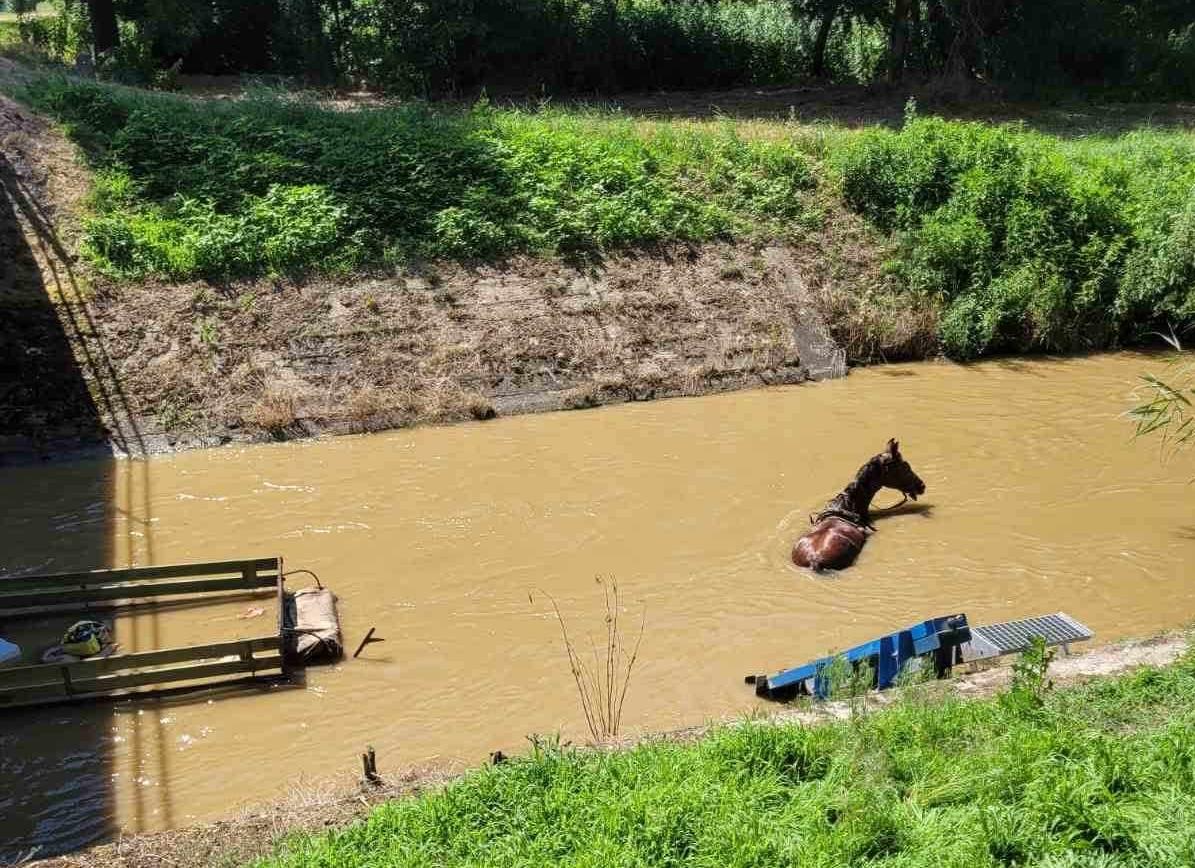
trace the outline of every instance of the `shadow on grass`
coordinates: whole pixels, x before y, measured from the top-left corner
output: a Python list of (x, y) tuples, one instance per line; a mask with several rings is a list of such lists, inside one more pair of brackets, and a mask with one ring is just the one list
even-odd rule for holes
[[(612, 109), (646, 119), (708, 119), (727, 118), (743, 121), (796, 121), (800, 123), (826, 123), (850, 129), (872, 126), (901, 127), (909, 98), (916, 100), (920, 115), (936, 115), (952, 120), (1023, 124), (1031, 130), (1063, 138), (1077, 138), (1095, 135), (1114, 136), (1143, 128), (1183, 131), (1195, 128), (1195, 105), (1178, 102), (1145, 103), (1093, 102), (1069, 99), (1051, 103), (1003, 99), (994, 94), (981, 94), (975, 97), (956, 96), (915, 85), (893, 88), (880, 86), (811, 84), (807, 86), (779, 88), (745, 88), (721, 91), (626, 94), (589, 100), (562, 100), (556, 105), (593, 110)], [(535, 100), (511, 96), (505, 101), (525, 107), (534, 107)]]

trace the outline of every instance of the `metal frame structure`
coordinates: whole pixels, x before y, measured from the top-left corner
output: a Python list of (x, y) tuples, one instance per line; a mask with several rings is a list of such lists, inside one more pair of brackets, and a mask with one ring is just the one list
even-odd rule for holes
[(966, 615), (960, 613), (930, 619), (846, 650), (772, 675), (750, 675), (745, 679), (760, 697), (783, 701), (803, 694), (825, 699), (831, 691), (829, 668), (835, 660), (843, 659), (856, 668), (866, 663), (874, 668), (872, 687), (882, 690), (892, 686), (909, 661), (932, 655), (935, 670), (940, 677), (955, 665), (974, 662), (1025, 651), (1035, 638), (1041, 638), (1047, 646), (1061, 646), (1067, 652), (1071, 643), (1090, 639), (1094, 634), (1089, 628), (1062, 612), (984, 626), (970, 626)]
[(128, 606), (164, 598), (216, 601), (231, 594), (274, 592), (277, 598), (278, 613), (276, 633), (246, 639), (123, 654), (64, 663), (48, 663), (0, 668), (0, 709), (121, 696), (184, 686), (207, 687), (238, 681), (290, 675), (284, 652), (284, 578), (281, 557), (1, 578), (0, 583), (0, 618), (80, 613)]

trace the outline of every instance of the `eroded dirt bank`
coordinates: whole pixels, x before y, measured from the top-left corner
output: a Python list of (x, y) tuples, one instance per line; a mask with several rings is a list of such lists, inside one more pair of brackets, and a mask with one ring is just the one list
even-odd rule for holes
[(19, 104), (0, 96), (0, 137), (4, 144), (4, 244), (9, 304), (4, 326), (6, 385), (1, 401), (0, 460), (22, 460), (108, 441), (119, 451), (138, 454), (222, 443), (354, 432), (507, 414), (713, 392), (834, 375), (845, 371), (845, 357), (915, 358), (933, 352), (936, 312), (901, 310), (885, 292), (882, 243), (851, 214), (831, 211), (821, 229), (798, 241), (678, 246), (581, 262), (519, 258), (496, 265), (427, 264), (394, 273), (296, 281), (116, 285), (88, 271), (78, 257), (81, 215), (90, 180), (73, 147), (57, 130)]
[[(271, 852), (280, 840), (294, 833), (342, 828), (365, 816), (375, 805), (393, 799), (409, 797), (449, 781), (453, 776), (439, 769), (414, 768), (391, 772), (381, 785), (354, 784), (350, 772), (338, 779), (314, 782), (296, 788), (285, 801), (215, 823), (158, 833), (131, 836), (67, 856), (25, 863), (40, 868), (157, 868), (162, 865), (189, 868), (241, 865)], [(1063, 687), (1148, 666), (1164, 666), (1178, 659), (1189, 648), (1189, 634), (1179, 633), (1101, 646), (1082, 653), (1056, 657), (1048, 672), (1055, 686)], [(932, 691), (974, 698), (989, 696), (1006, 687), (1011, 678), (1011, 667), (1007, 662), (930, 685)], [(776, 722), (797, 721), (811, 725), (852, 714), (845, 701), (798, 708), (780, 707), (772, 717)], [(651, 736), (676, 741), (694, 741), (709, 731), (710, 724)], [(870, 695), (866, 707), (879, 708), (899, 698), (900, 690)], [(636, 744), (629, 740), (605, 745), (598, 749), (623, 749)]]

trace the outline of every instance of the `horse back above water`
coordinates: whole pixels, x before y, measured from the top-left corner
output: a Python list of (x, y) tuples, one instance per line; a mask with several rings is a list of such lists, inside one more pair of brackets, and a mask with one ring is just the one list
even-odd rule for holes
[(811, 518), (812, 528), (796, 541), (791, 557), (796, 565), (816, 570), (847, 568), (854, 562), (874, 528), (871, 524), (870, 508), (872, 500), (881, 488), (892, 488), (901, 492), (903, 496), (914, 500), (925, 491), (925, 485), (901, 454), (897, 440), (890, 439), (885, 450), (867, 461), (859, 470), (854, 479), (816, 515)]

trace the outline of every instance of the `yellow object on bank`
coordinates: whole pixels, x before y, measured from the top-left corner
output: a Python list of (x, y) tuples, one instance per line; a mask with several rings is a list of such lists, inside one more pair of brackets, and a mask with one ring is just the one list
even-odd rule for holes
[(95, 621), (80, 621), (70, 627), (64, 635), (61, 644), (62, 649), (65, 653), (80, 657), (86, 657), (98, 654), (111, 639), (111, 631), (106, 625)]

